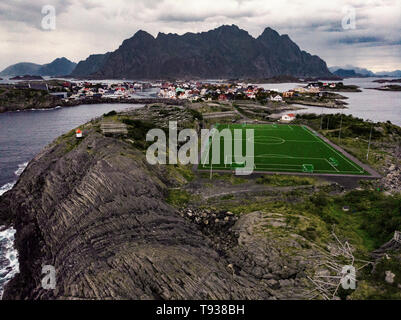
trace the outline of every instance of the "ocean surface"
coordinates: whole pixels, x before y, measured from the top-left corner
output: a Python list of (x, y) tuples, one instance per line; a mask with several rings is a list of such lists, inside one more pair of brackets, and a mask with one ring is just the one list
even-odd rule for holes
[(114, 110), (118, 111), (134, 107), (139, 107), (143, 105), (113, 104), (97, 104), (95, 105), (85, 105), (47, 110), (38, 110), (15, 112), (11, 112), (0, 114), (0, 195), (14, 183), (28, 162), (48, 144), (61, 135), (92, 119)]
[(14, 239), (16, 231), (14, 228), (6, 229), (0, 227), (0, 301), (2, 297), (4, 285), (14, 277), (19, 271), (18, 255), (17, 251), (14, 247)]
[[(386, 84), (382, 84), (373, 82), (375, 80), (389, 80), (393, 78), (350, 78), (343, 81), (345, 85), (356, 85), (360, 87), (363, 92), (357, 93), (348, 93), (340, 92), (340, 94), (349, 98), (350, 99), (345, 100), (348, 104), (347, 109), (332, 109), (299, 105), (298, 106), (306, 109), (296, 111), (290, 113), (315, 113), (319, 114), (323, 113), (327, 114), (340, 113), (349, 114), (367, 120), (371, 120), (377, 122), (383, 122), (390, 121), (394, 124), (401, 126), (401, 91), (395, 92), (388, 92), (369, 89), (370, 88), (377, 88)], [(305, 84), (293, 83), (283, 83), (281, 84), (262, 84), (258, 86), (268, 89), (276, 89), (282, 92), (301, 86)]]

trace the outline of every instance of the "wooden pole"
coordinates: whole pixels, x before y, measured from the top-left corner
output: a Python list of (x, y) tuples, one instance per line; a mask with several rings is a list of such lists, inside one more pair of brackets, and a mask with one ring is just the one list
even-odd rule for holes
[(369, 160), (369, 156), (371, 145), (372, 136), (373, 130), (373, 123), (371, 128), (369, 142), (368, 148), (367, 155), (367, 160)]
[(341, 116), (340, 126), (339, 137), (339, 144), (341, 144), (341, 133), (342, 127), (343, 117), (343, 113)]

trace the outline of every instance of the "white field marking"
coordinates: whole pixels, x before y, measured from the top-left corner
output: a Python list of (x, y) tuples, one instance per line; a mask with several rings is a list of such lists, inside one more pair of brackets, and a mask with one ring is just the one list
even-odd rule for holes
[[(300, 169), (281, 168), (261, 167), (258, 167), (257, 171), (270, 171), (279, 170), (283, 170), (283, 172), (287, 171), (296, 172), (300, 173), (301, 171), (301, 167), (300, 165)], [(330, 170), (313, 170), (315, 171), (311, 174), (316, 173), (322, 172), (327, 173), (332, 173), (332, 174), (336, 173), (336, 171)]]
[[(326, 161), (326, 159), (324, 158), (320, 158), (302, 157), (294, 157), (286, 155), (278, 154), (260, 154), (262, 155), (250, 156), (248, 157), (253, 158), (277, 158), (286, 159), (290, 159), (315, 160)], [(235, 155), (233, 156), (227, 155), (227, 157), (231, 157), (231, 159), (237, 156)]]
[[(339, 174), (356, 174), (361, 172), (349, 171), (343, 171), (339, 172), (332, 170), (326, 170), (320, 169), (322, 170), (314, 170), (313, 174), (314, 173), (330, 173), (334, 174), (338, 173)], [(298, 170), (283, 168), (278, 168), (264, 167), (258, 166), (258, 171), (262, 171), (264, 170), (269, 171), (276, 170), (283, 170), (290, 171), (301, 172)]]
[[(269, 143), (269, 142), (258, 140), (257, 142), (255, 138), (254, 141), (255, 144), (268, 145), (278, 145), (283, 144), (287, 141), (286, 140), (278, 137), (266, 136), (268, 137), (262, 137), (264, 138), (272, 138), (273, 141)], [(247, 142), (251, 142), (252, 139), (250, 138), (244, 138), (240, 139), (232, 139), (232, 141), (240, 141), (244, 142), (245, 141)], [(262, 139), (263, 138), (261, 137), (258, 138)], [(275, 140), (277, 141), (274, 141)]]
[(291, 128), (291, 131), (295, 131), (294, 130), (290, 125), (287, 125), (290, 130)]
[[(211, 144), (209, 138), (206, 143), (208, 145), (207, 152), (207, 157), (203, 158), (205, 159), (203, 163), (203, 166), (205, 166), (205, 164), (208, 158), (209, 158), (210, 150), (211, 148), (212, 150), (213, 142), (214, 134), (212, 137), (212, 142)], [(201, 159), (202, 161), (202, 156)], [(211, 160), (210, 158), (209, 161)]]
[[(255, 165), (254, 168), (258, 170), (256, 171), (276, 171), (281, 172), (279, 171), (286, 172), (290, 171), (293, 172), (300, 172), (300, 170), (288, 168), (271, 168), (273, 167)], [(356, 171), (339, 171), (339, 172), (332, 170), (314, 170), (313, 174), (319, 173), (338, 174), (350, 174), (355, 175), (360, 173), (362, 172)], [(214, 166), (214, 170), (225, 170), (226, 168), (222, 166)], [(203, 166), (203, 169), (210, 169), (204, 166)], [(303, 166), (299, 166), (300, 168)]]
[(289, 140), (281, 138), (286, 142), (290, 142), (305, 143), (318, 143), (319, 141), (302, 140)]
[(327, 146), (344, 160), (350, 164), (359, 171), (356, 172), (361, 173), (365, 172), (364, 171), (359, 169), (361, 169), (361, 168), (356, 166), (356, 165), (349, 160), (335, 149), (329, 144), (324, 141), (317, 136), (313, 135), (312, 134), (310, 131), (303, 126), (301, 127), (306, 131), (312, 136), (316, 139), (317, 139), (325, 145)]
[(290, 164), (274, 163), (271, 163), (267, 164), (264, 165), (268, 166), (272, 165), (275, 166), (281, 166), (296, 167), (302, 167), (302, 165), (296, 164)]
[(340, 172), (329, 160), (325, 159), (327, 163), (329, 163), (330, 166), (334, 168), (337, 172)]
[[(305, 143), (320, 143), (320, 141), (313, 140), (315, 141), (309, 140), (289, 140), (282, 138), (278, 137), (266, 136), (270, 138), (278, 139), (282, 140), (282, 143), (279, 144), (283, 144), (287, 142)], [(267, 137), (255, 136), (254, 140), (255, 144), (267, 144), (265, 141), (259, 142), (262, 141), (258, 139), (266, 138)], [(241, 140), (244, 141), (245, 139)], [(249, 142), (249, 139), (248, 140)]]
[[(205, 156), (203, 164), (204, 167), (206, 163), (206, 162), (209, 157), (209, 154), (211, 147), (210, 145), (208, 149), (207, 147), (207, 156)], [(209, 140), (207, 143), (209, 144)]]
[[(288, 140), (283, 138), (275, 137), (270, 136), (270, 138), (279, 139), (283, 140), (282, 144), (286, 142), (290, 142), (305, 143), (321, 143), (321, 141), (313, 140), (315, 141), (309, 140)], [(255, 136), (254, 141), (255, 144), (264, 144), (260, 142), (259, 141), (265, 142), (261, 140), (267, 136)], [(252, 139), (248, 138), (244, 138), (240, 139), (231, 139), (234, 141), (249, 141)], [(266, 145), (266, 142), (265, 143)]]
[[(263, 128), (264, 129), (258, 128), (247, 128), (242, 130), (251, 129), (258, 131), (256, 132), (271, 131), (276, 131), (277, 133), (278, 129), (278, 128), (269, 129)], [(280, 130), (283, 131), (291, 131), (289, 130)]]

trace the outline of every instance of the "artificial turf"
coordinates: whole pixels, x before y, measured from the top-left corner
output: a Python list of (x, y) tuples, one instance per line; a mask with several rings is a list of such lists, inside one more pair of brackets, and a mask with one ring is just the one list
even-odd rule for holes
[[(278, 172), (299, 173), (322, 174), (345, 175), (371, 175), (353, 161), (327, 143), (307, 127), (302, 125), (281, 125), (267, 124), (251, 125), (231, 124), (229, 125), (216, 125), (216, 129), (220, 132), (225, 129), (229, 129), (234, 137), (234, 129), (243, 129), (242, 136), (243, 153), (245, 156), (246, 144), (246, 136), (245, 129), (254, 129), (254, 156), (255, 172)], [(220, 139), (220, 163), (216, 164), (206, 164), (204, 160), (200, 165), (198, 169), (205, 170), (232, 170), (241, 166), (243, 164), (235, 163), (235, 156), (234, 141), (232, 141), (233, 147), (231, 160), (229, 155), (224, 156), (224, 138)], [(212, 149), (210, 143), (202, 160), (209, 157), (210, 163), (212, 158)]]

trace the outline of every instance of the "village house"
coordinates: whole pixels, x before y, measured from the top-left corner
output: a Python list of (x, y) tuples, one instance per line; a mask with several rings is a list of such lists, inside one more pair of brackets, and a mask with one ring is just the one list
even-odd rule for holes
[(283, 98), (279, 95), (276, 95), (275, 97), (270, 96), (270, 100), (276, 102), (283, 102)]
[(227, 101), (227, 96), (223, 94), (220, 94), (218, 98), (219, 101)]
[(286, 114), (282, 116), (281, 121), (285, 122), (289, 122), (294, 121), (296, 117), (295, 114)]
[(306, 93), (309, 91), (305, 88), (301, 87), (298, 87), (293, 90), (296, 92), (302, 93)]
[(311, 93), (316, 94), (320, 93), (320, 89), (317, 87), (313, 87), (309, 88), (308, 92)]
[(294, 96), (294, 91), (285, 91), (287, 92), (283, 92), (283, 97), (286, 98), (290, 98)]

